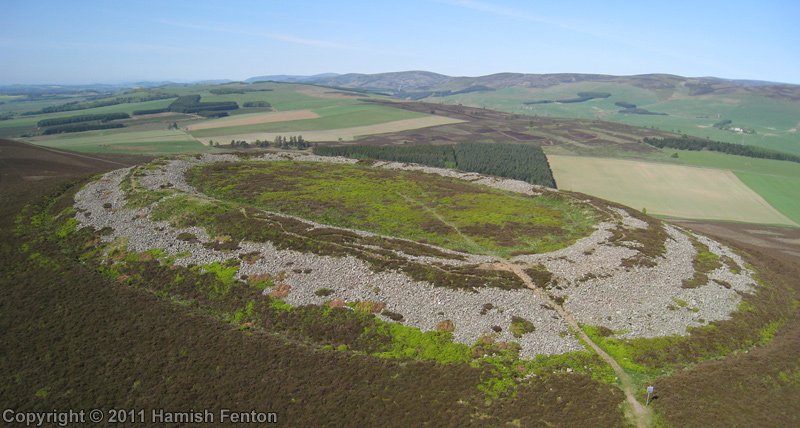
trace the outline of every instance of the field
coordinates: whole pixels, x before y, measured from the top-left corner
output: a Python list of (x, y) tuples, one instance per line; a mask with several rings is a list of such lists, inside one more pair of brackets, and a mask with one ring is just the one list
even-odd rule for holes
[(208, 166), (189, 171), (190, 182), (203, 192), (220, 199), (241, 202), (264, 209), (298, 216), (334, 226), (368, 230), (382, 235), (397, 236), (476, 254), (507, 256), (512, 253), (538, 253), (562, 248), (589, 232), (596, 216), (585, 208), (574, 206), (571, 201), (553, 194), (533, 198), (422, 174), (379, 170), (358, 166), (285, 162), (263, 164), (224, 164)]
[(784, 214), (796, 223), (800, 225), (800, 178), (793, 178), (749, 173), (737, 172), (736, 175), (742, 182), (755, 191), (780, 212)]
[[(433, 102), (443, 102), (539, 116), (595, 119), (674, 132), (731, 143), (754, 145), (796, 154), (800, 153), (800, 135), (797, 131), (800, 106), (797, 101), (738, 93), (732, 94), (723, 93), (691, 96), (689, 89), (681, 85), (672, 88), (652, 89), (614, 83), (580, 82), (572, 84), (564, 84), (543, 88), (510, 87), (490, 92), (478, 92), (428, 99)], [(575, 97), (578, 92), (608, 92), (612, 97), (574, 103), (523, 104), (532, 101), (567, 99)], [(634, 104), (643, 109), (668, 115), (644, 115), (619, 113), (622, 108), (614, 104), (621, 101)], [(711, 126), (723, 119), (732, 120), (732, 126), (752, 128), (757, 133), (745, 135)]]
[(45, 138), (35, 139), (34, 143), (43, 146), (84, 152), (101, 153), (146, 153), (150, 154), (159, 153), (167, 154), (172, 153), (195, 153), (211, 150), (181, 131), (158, 130), (158, 131), (122, 132), (115, 133), (111, 132), (95, 131), (73, 134), (68, 137), (54, 138)]
[[(39, 120), (83, 114), (127, 112), (168, 106), (174, 99), (169, 99), (31, 116), (18, 116), (0, 122), (0, 134), (47, 146), (86, 152), (159, 154), (194, 153), (217, 149), (209, 147), (211, 141), (225, 145), (231, 141), (272, 141), (279, 137), (302, 136), (305, 140), (320, 144), (335, 144), (357, 140), (361, 144), (453, 144), (459, 142), (509, 142), (540, 145), (549, 156), (586, 156), (718, 168), (736, 173), (761, 174), (758, 178), (742, 175), (742, 180), (773, 207), (796, 223), (799, 216), (796, 206), (797, 194), (792, 178), (800, 178), (800, 166), (786, 162), (770, 161), (704, 152), (680, 152), (677, 159), (670, 156), (677, 151), (655, 149), (639, 142), (643, 137), (673, 137), (675, 132), (706, 136), (724, 141), (758, 145), (796, 153), (800, 144), (794, 121), (799, 110), (792, 101), (740, 94), (690, 96), (688, 88), (679, 85), (670, 89), (647, 89), (626, 84), (585, 82), (540, 88), (511, 87), (489, 92), (473, 92), (437, 99), (462, 105), (448, 105), (428, 103), (394, 102), (378, 95), (319, 86), (265, 82), (250, 84), (167, 86), (159, 91), (183, 95), (200, 95), (203, 102), (235, 101), (240, 104), (249, 101), (267, 101), (272, 107), (244, 108), (228, 111), (229, 117), (211, 120), (192, 114), (173, 113), (141, 116), (118, 120), (126, 128), (44, 136), (36, 125)], [(88, 94), (57, 94), (40, 99), (12, 98), (0, 106), (4, 109), (31, 110), (67, 102), (92, 101)], [(712, 206), (689, 204), (678, 210), (682, 216), (701, 218), (754, 219), (759, 218), (780, 223), (787, 221), (761, 215), (734, 215), (730, 208), (709, 218)], [(581, 91), (608, 92), (610, 97), (575, 103), (524, 104), (525, 102), (571, 98)], [(754, 127), (756, 134), (742, 135), (711, 127), (720, 118), (731, 119), (735, 125)], [(618, 114), (620, 100), (657, 112), (667, 112), (668, 116)], [(673, 193), (692, 193), (693, 189), (679, 190), (676, 186), (692, 185), (687, 180), (673, 181)], [(128, 97), (143, 96), (149, 93), (130, 91), (120, 96)], [(656, 213), (661, 205), (648, 203), (645, 207)], [(513, 113), (474, 108), (469, 105), (488, 107)], [(770, 191), (771, 181), (782, 191)]]
[(736, 177), (732, 172), (675, 165), (670, 165), (612, 159), (559, 156), (548, 156), (557, 183), (560, 189), (578, 191), (594, 195), (641, 209), (646, 208), (648, 213), (665, 216), (683, 218), (698, 218), (771, 224), (796, 225), (793, 221), (778, 211)]
[(352, 141), (364, 136), (393, 133), (410, 130), (417, 130), (430, 127), (458, 123), (460, 120), (437, 116), (429, 116), (402, 120), (370, 125), (344, 128), (317, 130), (295, 130), (290, 122), (281, 126), (287, 130), (282, 132), (266, 132), (222, 135), (215, 137), (203, 137), (197, 139), (207, 145), (210, 140), (226, 142), (230, 139), (242, 139), (247, 141), (260, 140), (272, 141), (279, 136), (285, 137), (295, 135), (301, 135), (307, 141)]
[(277, 134), (291, 132), (317, 131), (374, 125), (401, 120), (422, 118), (424, 115), (403, 110), (368, 104), (337, 106), (311, 110), (320, 117), (316, 118), (248, 125), (242, 125), (230, 128), (201, 129), (190, 132), (196, 138), (219, 137), (225, 135), (237, 134), (270, 133)]
[(276, 122), (280, 122), (309, 119), (315, 119), (321, 116), (308, 110), (295, 111), (274, 113), (260, 114), (260, 113), (245, 115), (239, 115), (187, 126), (187, 130), (192, 131), (204, 129), (210, 129), (237, 126)]
[(800, 224), (800, 208), (796, 201), (800, 200), (800, 164), (792, 162), (752, 158), (705, 151), (690, 151), (663, 149), (665, 154), (678, 153), (678, 158), (659, 159), (662, 161), (731, 171), (735, 173), (738, 178), (780, 212), (791, 219), (796, 223)]

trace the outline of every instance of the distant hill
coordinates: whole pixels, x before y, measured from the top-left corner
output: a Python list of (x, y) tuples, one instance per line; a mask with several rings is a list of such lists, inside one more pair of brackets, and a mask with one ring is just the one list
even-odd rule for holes
[[(474, 77), (453, 77), (425, 71), (407, 71), (373, 74), (361, 74), (353, 73), (323, 77), (315, 76), (304, 78), (303, 82), (323, 85), (358, 88), (393, 92), (399, 95), (406, 93), (425, 92), (459, 91), (473, 87), (484, 87), (488, 90), (497, 90), (511, 87), (546, 88), (560, 85), (586, 82), (622, 84), (649, 90), (674, 90), (680, 88), (688, 88), (690, 95), (745, 93), (749, 95), (759, 95), (774, 98), (783, 98), (795, 101), (800, 100), (800, 85), (796, 85), (748, 80), (734, 80), (711, 77), (692, 78), (666, 74), (648, 74), (627, 76), (569, 73), (545, 74), (503, 73)], [(275, 76), (270, 76), (275, 80), (282, 80)]]
[(324, 79), (334, 77), (339, 75), (335, 73), (324, 73), (311, 76), (291, 75), (270, 75), (254, 77), (244, 80), (249, 83), (253, 83), (259, 81), (269, 81), (292, 82), (307, 82), (313, 80)]

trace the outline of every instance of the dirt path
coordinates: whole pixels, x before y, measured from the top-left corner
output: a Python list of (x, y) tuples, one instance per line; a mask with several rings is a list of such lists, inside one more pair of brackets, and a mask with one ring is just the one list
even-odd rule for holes
[[(572, 315), (540, 289), (536, 287), (529, 275), (521, 267), (501, 258), (497, 259), (502, 262), (494, 267), (496, 268), (513, 272), (533, 291), (536, 296), (549, 305), (569, 324), (579, 337), (586, 343), (605, 361), (612, 367), (620, 381), (627, 400), (633, 412), (633, 422), (637, 428), (646, 428), (651, 424), (647, 422), (651, 419), (650, 411), (635, 399), (633, 382), (617, 361), (597, 345), (581, 328)], [(408, 196), (398, 192), (399, 195), (411, 203), (419, 204), (438, 219), (452, 228), (468, 243), (474, 246), (479, 247), (476, 243), (466, 236), (454, 225), (448, 222), (434, 210)]]
[(646, 428), (649, 426), (650, 414), (650, 410), (643, 406), (635, 399), (633, 383), (628, 375), (622, 368), (617, 361), (602, 349), (595, 343), (591, 339), (580, 327), (577, 322), (568, 311), (554, 301), (545, 293), (540, 289), (536, 287), (529, 275), (523, 271), (520, 267), (503, 259), (504, 264), (496, 266), (499, 269), (509, 270), (513, 272), (525, 283), (527, 287), (533, 290), (534, 294), (553, 308), (573, 329), (580, 338), (584, 341), (605, 361), (612, 367), (620, 381), (623, 390), (634, 414), (634, 420), (631, 421), (639, 428)]

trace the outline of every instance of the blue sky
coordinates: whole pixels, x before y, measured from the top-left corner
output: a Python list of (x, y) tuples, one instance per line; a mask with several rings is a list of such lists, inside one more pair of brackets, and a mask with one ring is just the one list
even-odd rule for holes
[(0, 85), (54, 83), (67, 84), (112, 83), (151, 80), (192, 81), (210, 79), (240, 80), (264, 74), (372, 73), (413, 70), (423, 70), (456, 76), (476, 76), (502, 72), (541, 73), (592, 73), (625, 75), (655, 73), (774, 81), (800, 84), (800, 1), (674, 1), (651, 3), (644, 1), (519, 1), (511, 0), (297, 1), (70, 1), (4, 0), (0, 23)]

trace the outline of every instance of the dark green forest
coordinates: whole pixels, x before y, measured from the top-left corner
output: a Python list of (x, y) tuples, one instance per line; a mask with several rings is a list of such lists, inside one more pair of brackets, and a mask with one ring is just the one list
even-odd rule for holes
[(451, 145), (379, 146), (356, 145), (348, 146), (325, 146), (314, 148), (314, 154), (326, 156), (341, 156), (402, 162), (417, 163), (437, 167), (455, 168), (464, 171), (492, 175), (520, 180), (533, 184), (555, 188), (556, 184), (546, 156), (539, 146), (508, 143), (459, 143)]
[(199, 95), (187, 95), (179, 97), (168, 107), (168, 111), (182, 113), (196, 113), (202, 111), (211, 111), (234, 110), (239, 108), (238, 104), (232, 101), (226, 102), (200, 102), (201, 96)]
[(537, 104), (558, 103), (577, 103), (587, 101), (598, 98), (607, 98), (611, 96), (611, 93), (601, 92), (578, 92), (577, 97), (573, 98), (566, 99), (552, 100), (545, 100), (529, 102), (525, 102), (522, 104), (529, 105)]
[(118, 113), (98, 114), (89, 114), (73, 116), (45, 119), (41, 120), (36, 124), (40, 127), (44, 127), (69, 124), (73, 123), (95, 121), (107, 122), (113, 120), (131, 118), (127, 113), (117, 112)]
[(119, 97), (85, 102), (81, 103), (77, 102), (70, 102), (54, 106), (45, 107), (40, 110), (20, 113), (24, 116), (70, 111), (89, 109), (127, 103), (136, 103), (174, 98), (178, 95), (169, 93), (154, 92), (149, 94), (135, 97)]
[(48, 128), (43, 131), (43, 135), (49, 135), (63, 133), (71, 133), (95, 130), (113, 129), (125, 127), (125, 125), (120, 123), (76, 123), (74, 124), (68, 124), (59, 126), (55, 126)]

